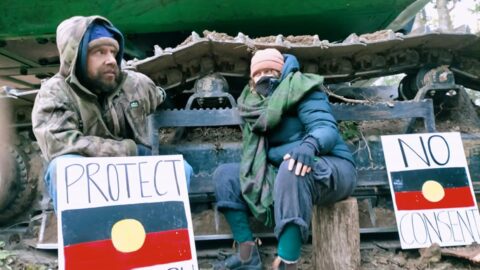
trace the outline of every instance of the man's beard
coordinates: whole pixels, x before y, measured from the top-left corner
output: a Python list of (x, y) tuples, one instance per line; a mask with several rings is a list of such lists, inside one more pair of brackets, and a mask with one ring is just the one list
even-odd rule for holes
[(115, 90), (118, 86), (122, 80), (122, 74), (116, 66), (114, 70), (115, 76), (114, 80), (110, 81), (105, 78), (107, 69), (109, 68), (103, 68), (99, 70), (98, 71), (95, 75), (94, 77), (90, 77), (88, 78), (90, 87), (93, 89), (90, 89), (98, 94), (107, 94)]

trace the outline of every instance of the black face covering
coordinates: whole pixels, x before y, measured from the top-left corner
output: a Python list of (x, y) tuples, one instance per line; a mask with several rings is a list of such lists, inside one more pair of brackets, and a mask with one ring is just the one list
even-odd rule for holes
[(258, 82), (255, 85), (255, 91), (261, 95), (265, 97), (271, 95), (280, 82), (276, 77), (270, 76), (266, 76), (261, 78), (260, 78)]

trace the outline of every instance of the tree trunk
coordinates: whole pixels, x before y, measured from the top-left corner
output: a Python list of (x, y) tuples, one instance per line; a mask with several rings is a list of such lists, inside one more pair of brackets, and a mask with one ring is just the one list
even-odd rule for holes
[(360, 242), (358, 206), (356, 198), (349, 198), (332, 205), (314, 208), (312, 222), (312, 229), (314, 264), (314, 269), (343, 270), (354, 270), (360, 268)]
[(451, 20), (448, 7), (447, 6), (449, 0), (436, 0), (436, 7), (438, 15), (438, 18), (439, 30), (443, 32), (448, 32), (453, 30), (453, 26)]
[(412, 31), (414, 31), (418, 29), (425, 29), (426, 23), (426, 13), (425, 9), (422, 9), (415, 17), (414, 23), (412, 27)]

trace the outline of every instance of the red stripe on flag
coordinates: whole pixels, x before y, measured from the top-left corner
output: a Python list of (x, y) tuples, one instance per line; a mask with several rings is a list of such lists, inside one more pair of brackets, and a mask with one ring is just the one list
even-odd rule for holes
[(467, 207), (474, 206), (474, 202), (471, 191), (470, 187), (466, 186), (467, 187), (452, 188), (448, 188), (444, 189), (445, 195), (443, 199), (437, 202), (432, 202), (427, 200), (423, 195), (421, 191), (399, 192), (395, 192), (395, 199), (397, 207), (397, 210), (424, 210), (431, 209), (452, 208)]
[(192, 259), (189, 240), (188, 229), (174, 230), (150, 233), (147, 234), (144, 244), (138, 251), (127, 253), (123, 253), (116, 250), (112, 243), (111, 239), (76, 244), (64, 247), (64, 251), (65, 263), (66, 269), (72, 270), (81, 269), (111, 269), (119, 270), (150, 266), (188, 260)]

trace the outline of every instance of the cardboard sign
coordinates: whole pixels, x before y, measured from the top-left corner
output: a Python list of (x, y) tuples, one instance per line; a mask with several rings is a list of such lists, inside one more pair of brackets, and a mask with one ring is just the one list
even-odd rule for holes
[(166, 156), (95, 158), (63, 158), (57, 162), (57, 204), (59, 251), (59, 268), (68, 270), (77, 269), (184, 269), (193, 270), (198, 269), (188, 195), (184, 170), (183, 158), (179, 155)]
[(382, 136), (382, 143), (393, 201), (401, 245), (403, 249), (429, 247), (432, 243), (437, 243), (441, 246), (448, 246), (465, 245), (480, 241), (480, 218), (463, 148), (460, 133), (430, 133), (428, 134), (415, 134)]

